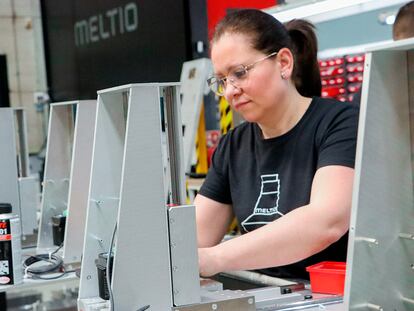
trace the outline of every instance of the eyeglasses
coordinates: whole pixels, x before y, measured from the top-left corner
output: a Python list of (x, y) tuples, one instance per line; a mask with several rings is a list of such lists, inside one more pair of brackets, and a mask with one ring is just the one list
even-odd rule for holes
[(247, 79), (249, 70), (250, 70), (258, 63), (276, 55), (279, 52), (274, 52), (260, 59), (249, 65), (240, 65), (236, 67), (231, 71), (230, 71), (228, 75), (222, 78), (214, 77), (209, 78), (207, 81), (209, 87), (215, 94), (219, 96), (223, 96), (225, 92), (228, 82), (235, 87), (240, 87), (245, 80)]

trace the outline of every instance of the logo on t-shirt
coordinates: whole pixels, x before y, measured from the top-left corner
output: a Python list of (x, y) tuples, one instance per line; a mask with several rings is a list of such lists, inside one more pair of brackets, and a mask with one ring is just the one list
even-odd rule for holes
[(261, 188), (260, 193), (256, 202), (253, 213), (244, 220), (241, 224), (246, 233), (255, 229), (260, 225), (264, 225), (271, 222), (275, 219), (274, 215), (284, 216), (285, 215), (278, 210), (278, 205), (280, 193), (280, 182), (278, 174), (269, 174), (265, 175), (261, 175)]

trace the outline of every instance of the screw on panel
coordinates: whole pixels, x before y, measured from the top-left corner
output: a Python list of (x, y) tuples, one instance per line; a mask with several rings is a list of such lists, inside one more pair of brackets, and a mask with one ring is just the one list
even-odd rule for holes
[(92, 202), (97, 203), (95, 204), (99, 207), (102, 207), (100, 206), (104, 203), (102, 202), (104, 201), (100, 200), (91, 199)]
[(253, 298), (249, 298), (248, 300), (248, 304), (253, 304)]
[(412, 240), (414, 240), (414, 234), (406, 233), (400, 233), (399, 236), (401, 238)]
[(217, 304), (212, 304), (211, 306), (212, 310), (217, 310), (218, 307)]
[(383, 311), (383, 308), (381, 306), (369, 303), (367, 303), (366, 306), (369, 310), (382, 311)]
[(400, 298), (406, 303), (410, 304), (414, 306), (414, 299), (407, 298), (405, 297)]
[(373, 245), (378, 246), (379, 244), (378, 240), (373, 238), (363, 237), (357, 237), (356, 236), (355, 241), (359, 241), (369, 243), (371, 247)]
[(87, 275), (86, 279), (89, 280), (93, 279), (92, 278), (91, 275)]
[(102, 248), (104, 248), (104, 243), (103, 239), (102, 239), (99, 237), (95, 235), (91, 234), (90, 233), (90, 237), (97, 241)]

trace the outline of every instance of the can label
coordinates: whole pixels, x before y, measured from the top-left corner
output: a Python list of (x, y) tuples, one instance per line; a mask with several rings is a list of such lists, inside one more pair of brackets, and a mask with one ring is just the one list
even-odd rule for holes
[(21, 254), (20, 235), (20, 229), (18, 218), (13, 218), (9, 219), (1, 219), (0, 222), (0, 285), (17, 284), (22, 281)]

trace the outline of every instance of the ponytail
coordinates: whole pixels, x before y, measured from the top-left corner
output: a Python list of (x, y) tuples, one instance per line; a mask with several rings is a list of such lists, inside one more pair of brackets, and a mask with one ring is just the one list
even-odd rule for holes
[(292, 45), (292, 53), (294, 54), (295, 62), (292, 78), (298, 91), (301, 95), (306, 97), (319, 96), (321, 95), (321, 81), (319, 67), (317, 57), (317, 53), (318, 49), (317, 44), (317, 39), (314, 30), (314, 25), (307, 21), (298, 19), (293, 19), (285, 24), (285, 26), (291, 39)]

